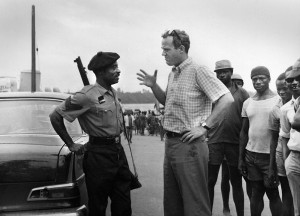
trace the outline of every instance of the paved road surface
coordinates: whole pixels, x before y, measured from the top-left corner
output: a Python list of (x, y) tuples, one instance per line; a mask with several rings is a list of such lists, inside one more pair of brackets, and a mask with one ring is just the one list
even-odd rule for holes
[[(132, 191), (132, 202), (133, 216), (163, 216), (163, 168), (164, 142), (160, 140), (159, 136), (149, 136), (146, 134), (145, 136), (137, 135), (133, 135), (132, 144), (131, 144), (136, 165), (140, 181), (144, 187)], [(223, 216), (222, 209), (222, 201), (220, 189), (220, 178), (219, 178), (215, 188), (215, 198), (214, 203), (213, 216)], [(245, 200), (245, 216), (250, 215), (249, 205), (250, 205), (246, 192), (245, 188), (244, 186)], [(269, 203), (265, 195), (265, 207), (262, 216), (267, 216), (271, 215), (269, 208)], [(131, 166), (131, 159), (127, 142), (126, 143), (122, 136), (123, 145), (127, 155), (130, 164)], [(236, 216), (235, 208), (232, 199), (232, 192), (231, 194), (230, 203), (231, 215)], [(108, 216), (109, 214), (109, 205), (108, 207)]]

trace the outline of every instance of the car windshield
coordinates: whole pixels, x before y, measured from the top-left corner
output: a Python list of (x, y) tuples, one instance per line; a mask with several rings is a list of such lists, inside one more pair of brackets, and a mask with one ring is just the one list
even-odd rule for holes
[[(50, 121), (49, 115), (61, 101), (53, 100), (31, 99), (33, 100), (25, 99), (19, 100), (4, 100), (0, 101), (0, 135), (11, 134), (40, 134), (57, 135), (53, 128)], [(72, 135), (83, 134), (79, 124), (77, 120), (71, 123), (64, 120), (68, 132)]]

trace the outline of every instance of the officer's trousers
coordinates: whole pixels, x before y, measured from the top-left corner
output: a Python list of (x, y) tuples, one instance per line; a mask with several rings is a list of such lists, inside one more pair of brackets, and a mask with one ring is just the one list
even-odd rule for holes
[(123, 147), (119, 144), (99, 145), (92, 145), (84, 155), (83, 166), (85, 174), (89, 201), (88, 200), (89, 214), (91, 216), (105, 216), (106, 209), (109, 196), (111, 200), (111, 216), (131, 216), (132, 212), (131, 208), (130, 189), (131, 177), (127, 161)]

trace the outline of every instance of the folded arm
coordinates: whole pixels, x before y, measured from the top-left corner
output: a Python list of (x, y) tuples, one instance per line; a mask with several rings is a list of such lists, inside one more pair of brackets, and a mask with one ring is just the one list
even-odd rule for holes
[[(230, 92), (229, 92), (220, 97), (218, 101), (214, 104), (214, 108), (210, 116), (207, 118), (205, 122), (206, 122), (207, 126), (211, 128), (217, 125), (227, 112), (227, 111), (233, 102), (234, 100)], [(188, 129), (182, 132), (183, 134), (182, 138), (181, 138), (183, 142), (189, 142), (189, 143), (198, 138), (206, 134), (207, 130), (201, 126), (199, 126), (194, 128)]]
[(83, 145), (74, 143), (72, 139), (68, 133), (64, 123), (63, 118), (58, 112), (54, 110), (50, 115), (50, 120), (53, 127), (56, 132), (65, 143), (68, 147), (70, 151), (80, 153), (79, 150), (81, 150), (82, 146)]

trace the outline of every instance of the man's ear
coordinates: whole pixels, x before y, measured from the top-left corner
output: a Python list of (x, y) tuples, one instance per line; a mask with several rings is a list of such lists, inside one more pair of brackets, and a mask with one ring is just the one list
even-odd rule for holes
[(184, 45), (180, 45), (180, 47), (179, 48), (181, 53), (184, 52), (185, 52), (185, 48)]

